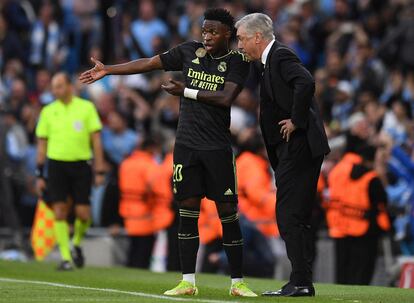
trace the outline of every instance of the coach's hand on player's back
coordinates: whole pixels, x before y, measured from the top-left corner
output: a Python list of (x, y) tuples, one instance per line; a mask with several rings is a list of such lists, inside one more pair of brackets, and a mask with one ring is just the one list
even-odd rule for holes
[(88, 70), (84, 72), (80, 75), (79, 80), (83, 83), (90, 84), (104, 77), (107, 73), (107, 72), (103, 63), (99, 61), (92, 57), (91, 56), (91, 60), (95, 65), (93, 68)]
[(168, 84), (164, 85), (164, 84), (161, 86), (164, 90), (173, 95), (180, 96), (182, 96), (184, 92), (185, 86), (185, 84), (181, 82), (173, 80), (174, 79), (169, 79), (169, 80)]
[(42, 197), (44, 192), (46, 188), (46, 183), (45, 179), (41, 178), (37, 178), (36, 181), (35, 190), (36, 188), (36, 194), (39, 196), (37, 197)]

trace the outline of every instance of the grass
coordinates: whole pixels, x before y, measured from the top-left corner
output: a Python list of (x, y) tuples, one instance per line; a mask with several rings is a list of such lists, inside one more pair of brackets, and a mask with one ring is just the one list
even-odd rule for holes
[[(204, 302), (208, 303), (229, 302), (310, 302), (383, 303), (414, 303), (414, 290), (381, 287), (363, 286), (349, 286), (326, 284), (316, 284), (317, 297), (311, 298), (236, 298), (228, 296), (229, 278), (221, 275), (197, 274), (197, 283), (200, 293), (197, 297), (189, 297), (169, 298), (162, 296), (164, 290), (174, 287), (181, 277), (180, 273), (154, 273), (148, 271), (116, 267), (108, 268), (89, 267), (71, 272), (56, 272), (55, 264), (34, 262), (24, 263), (5, 261), (0, 261), (0, 302), (90, 302)], [(279, 288), (284, 282), (275, 280), (247, 278), (248, 285), (256, 292), (260, 293), (265, 290)], [(46, 284), (42, 282), (51, 282), (56, 284)], [(82, 288), (70, 288), (77, 285)]]

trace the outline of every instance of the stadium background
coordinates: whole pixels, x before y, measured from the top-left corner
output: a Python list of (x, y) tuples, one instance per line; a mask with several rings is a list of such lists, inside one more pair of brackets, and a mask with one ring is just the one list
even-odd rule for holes
[[(228, 8), (236, 18), (252, 12), (265, 12), (274, 19), (277, 38), (293, 48), (316, 78), (316, 98), (321, 108), (332, 152), (325, 160), (322, 170), (323, 176), (327, 176), (331, 168), (340, 158), (349, 133), (374, 142), (380, 142), (382, 147), (377, 154), (376, 169), (386, 185), (389, 202), (388, 210), (393, 220), (393, 231), (386, 237), (393, 256), (414, 256), (413, 192), (414, 188), (414, 125), (412, 119), (414, 108), (414, 4), (407, 0), (371, 1), (334, 0), (304, 1), (273, 0), (237, 1), (128, 1), (124, 0), (102, 1), (92, 0), (30, 1), (2, 0), (0, 4), (0, 110), (0, 160), (2, 192), (0, 201), (1, 251), (6, 252), (14, 251), (16, 258), (30, 257), (25, 230), (31, 227), (37, 199), (34, 192), (35, 142), (34, 130), (41, 108), (53, 100), (50, 90), (50, 79), (54, 72), (63, 70), (72, 75), (77, 94), (94, 102), (105, 126), (102, 135), (107, 162), (107, 185), (102, 188), (95, 188), (92, 200), (94, 227), (90, 234), (120, 237), (122, 221), (117, 212), (118, 201), (111, 194), (117, 189), (113, 177), (119, 163), (133, 150), (144, 135), (151, 134), (158, 138), (164, 151), (171, 149), (178, 117), (179, 105), (177, 98), (166, 94), (159, 86), (172, 75), (160, 72), (122, 77), (110, 76), (90, 86), (84, 86), (77, 81), (78, 74), (90, 67), (89, 57), (93, 56), (107, 64), (123, 62), (160, 53), (181, 42), (194, 39), (200, 40), (200, 27), (204, 10), (214, 5)], [(253, 73), (232, 109), (232, 132), (235, 153), (241, 153), (257, 133), (257, 114), (258, 100), (257, 81)], [(322, 209), (318, 209), (316, 217), (320, 230), (319, 244), (329, 246)], [(383, 269), (379, 272), (387, 278), (375, 280), (379, 285), (396, 282)], [(329, 281), (330, 277), (322, 276), (318, 280)], [(44, 30), (44, 24), (48, 24), (48, 34)]]

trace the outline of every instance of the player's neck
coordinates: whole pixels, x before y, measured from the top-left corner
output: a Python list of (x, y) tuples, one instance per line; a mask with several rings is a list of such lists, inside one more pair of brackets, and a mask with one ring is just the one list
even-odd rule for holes
[(231, 51), (228, 49), (222, 49), (224, 50), (219, 50), (213, 54), (214, 53), (209, 53), (210, 56), (214, 59), (219, 59), (224, 56), (228, 54)]

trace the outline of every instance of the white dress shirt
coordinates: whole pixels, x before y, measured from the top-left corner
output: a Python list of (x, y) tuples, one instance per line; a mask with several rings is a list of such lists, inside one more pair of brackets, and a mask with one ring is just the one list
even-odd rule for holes
[(273, 40), (269, 42), (269, 43), (264, 50), (261, 57), (261, 62), (264, 66), (265, 65), (271, 48), (273, 45), (275, 41), (275, 39), (273, 39)]

